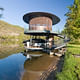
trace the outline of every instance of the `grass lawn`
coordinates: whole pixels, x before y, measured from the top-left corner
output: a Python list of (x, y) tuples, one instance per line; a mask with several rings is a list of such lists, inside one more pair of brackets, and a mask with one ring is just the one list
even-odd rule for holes
[(68, 44), (67, 47), (67, 53), (66, 51), (65, 56), (64, 63), (62, 71), (63, 72), (57, 73), (57, 80), (80, 80), (80, 57), (76, 57), (73, 55), (78, 54), (80, 55), (80, 45), (78, 45)]

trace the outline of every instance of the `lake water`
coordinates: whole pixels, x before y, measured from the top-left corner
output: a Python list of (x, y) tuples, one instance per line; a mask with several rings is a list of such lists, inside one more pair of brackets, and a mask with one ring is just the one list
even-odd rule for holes
[[(37, 80), (39, 78), (43, 71), (47, 70), (49, 66), (53, 61), (54, 59), (54, 62), (56, 57), (51, 57), (47, 54), (43, 53), (43, 56), (30, 59), (29, 61), (26, 57), (27, 56), (25, 56), (21, 53), (13, 53), (11, 54), (6, 57), (0, 58), (0, 80)], [(0, 56), (2, 56), (1, 52), (0, 51)], [(8, 53), (5, 52), (7, 56)], [(42, 52), (38, 52), (38, 54), (40, 53)]]

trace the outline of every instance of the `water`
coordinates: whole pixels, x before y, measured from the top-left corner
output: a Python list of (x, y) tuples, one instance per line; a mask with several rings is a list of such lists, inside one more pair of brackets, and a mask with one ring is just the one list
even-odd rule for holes
[[(25, 56), (21, 53), (15, 53), (17, 54), (13, 53), (11, 54), (10, 54), (6, 57), (0, 58), (0, 80), (37, 80), (39, 78), (43, 71), (47, 70), (49, 66), (53, 61), (54, 59), (55, 61), (56, 57), (51, 57), (47, 54), (43, 53), (43, 56), (30, 59), (29, 61), (26, 57), (27, 56)], [(1, 53), (0, 51), (0, 55), (3, 55)], [(38, 52), (38, 54), (40, 53), (42, 52)], [(6, 54), (8, 54), (7, 52)]]
[(26, 56), (25, 58), (22, 54), (18, 53), (19, 54), (14, 54), (10, 56), (9, 56), (6, 58), (0, 60), (0, 80), (20, 80), (20, 78), (24, 69), (24, 65), (23, 67), (24, 63), (25, 59), (26, 61)]

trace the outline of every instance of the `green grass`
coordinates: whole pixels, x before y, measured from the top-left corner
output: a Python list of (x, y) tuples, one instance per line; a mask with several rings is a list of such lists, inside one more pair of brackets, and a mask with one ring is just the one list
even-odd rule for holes
[(70, 54), (80, 54), (80, 45), (76, 45), (75, 43), (75, 45), (71, 44), (68, 44), (68, 51), (72, 53)]
[(57, 80), (80, 80), (80, 58), (74, 57), (73, 54), (80, 54), (80, 45), (78, 45), (68, 44), (67, 47), (68, 45), (67, 49), (67, 53), (66, 51), (65, 55), (64, 63), (63, 67), (62, 72), (58, 73), (57, 76)]

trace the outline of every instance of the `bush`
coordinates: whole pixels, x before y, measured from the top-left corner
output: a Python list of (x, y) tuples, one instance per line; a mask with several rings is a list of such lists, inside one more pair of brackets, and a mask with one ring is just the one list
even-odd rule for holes
[[(80, 80), (80, 58), (77, 58), (72, 55), (75, 54), (76, 56), (76, 54), (80, 54), (80, 45), (70, 45), (69, 43), (68, 48), (68, 50), (65, 54), (64, 64), (63, 67), (62, 72), (61, 72), (57, 74), (57, 80)], [(77, 52), (78, 52), (79, 53), (77, 53)]]

